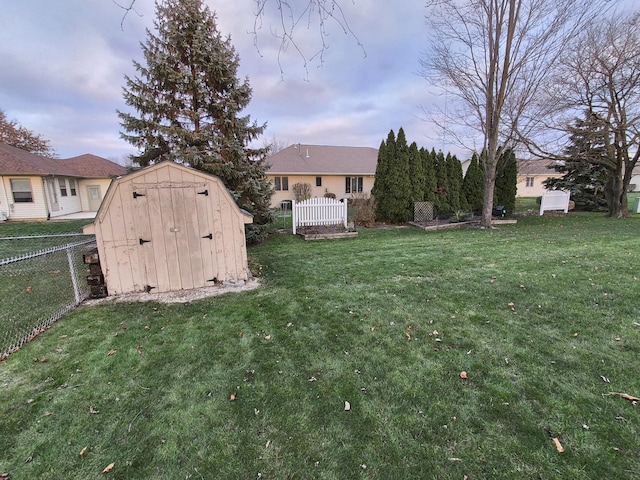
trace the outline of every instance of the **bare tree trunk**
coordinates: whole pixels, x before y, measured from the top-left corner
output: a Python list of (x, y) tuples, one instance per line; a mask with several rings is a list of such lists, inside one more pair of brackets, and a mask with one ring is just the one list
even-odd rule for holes
[(608, 206), (608, 216), (614, 218), (625, 218), (629, 217), (628, 206), (625, 183), (623, 180), (623, 176), (620, 168), (616, 168), (608, 172), (606, 193), (605, 193)]

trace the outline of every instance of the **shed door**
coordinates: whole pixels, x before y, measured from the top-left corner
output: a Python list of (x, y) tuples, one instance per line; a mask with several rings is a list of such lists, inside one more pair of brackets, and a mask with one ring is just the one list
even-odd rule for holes
[(174, 184), (170, 187), (162, 186), (149, 186), (142, 190), (136, 190), (134, 205), (137, 221), (136, 229), (139, 233), (139, 250), (142, 267), (143, 283), (151, 292), (162, 292), (196, 288), (212, 284), (217, 275), (214, 251), (215, 236), (210, 228), (211, 209), (207, 186), (197, 187), (191, 185), (179, 186)]

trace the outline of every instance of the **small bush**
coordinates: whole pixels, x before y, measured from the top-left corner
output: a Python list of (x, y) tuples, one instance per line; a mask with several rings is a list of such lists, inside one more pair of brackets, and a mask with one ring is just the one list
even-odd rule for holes
[(295, 183), (292, 187), (295, 197), (296, 202), (304, 201), (311, 198), (311, 185), (307, 183)]
[(375, 225), (375, 212), (376, 208), (375, 203), (375, 197), (364, 194), (357, 194), (352, 196), (349, 200), (352, 210), (354, 224), (357, 225), (368, 227)]

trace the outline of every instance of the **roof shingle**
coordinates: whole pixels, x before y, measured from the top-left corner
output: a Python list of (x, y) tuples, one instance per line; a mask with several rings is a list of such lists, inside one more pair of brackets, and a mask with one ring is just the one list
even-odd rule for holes
[(35, 175), (39, 176), (52, 175), (83, 178), (104, 178), (126, 174), (126, 168), (116, 163), (94, 155), (86, 154), (66, 159), (54, 159), (33, 154), (15, 147), (0, 142), (0, 175)]
[(270, 165), (269, 174), (306, 174), (313, 175), (317, 174), (356, 175), (375, 175), (378, 153), (376, 148), (294, 144), (282, 150), (267, 158), (266, 163)]

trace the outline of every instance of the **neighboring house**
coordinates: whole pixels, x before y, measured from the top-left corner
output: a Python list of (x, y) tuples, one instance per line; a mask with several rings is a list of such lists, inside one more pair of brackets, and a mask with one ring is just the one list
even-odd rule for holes
[(632, 176), (629, 186), (629, 192), (640, 192), (640, 165), (635, 165), (637, 166), (633, 169)]
[(125, 167), (95, 155), (87, 154), (67, 159), (53, 159), (33, 154), (15, 147), (0, 143), (0, 220), (9, 219), (48, 219), (80, 212), (96, 212), (99, 207), (112, 179), (126, 173)]
[(532, 160), (518, 160), (517, 191), (516, 197), (537, 197), (542, 196), (546, 189), (542, 182), (550, 178), (559, 178), (564, 176), (553, 169), (548, 167), (553, 165), (555, 161), (549, 160), (530, 159)]
[(293, 187), (296, 183), (310, 184), (312, 197), (321, 197), (327, 194), (334, 194), (337, 199), (350, 198), (355, 195), (370, 195), (374, 182), (378, 153), (378, 149), (367, 147), (355, 147), (308, 145), (295, 144), (270, 156), (266, 161), (270, 168), (267, 173), (275, 191), (271, 201), (272, 207), (279, 207), (282, 201), (295, 199)]

